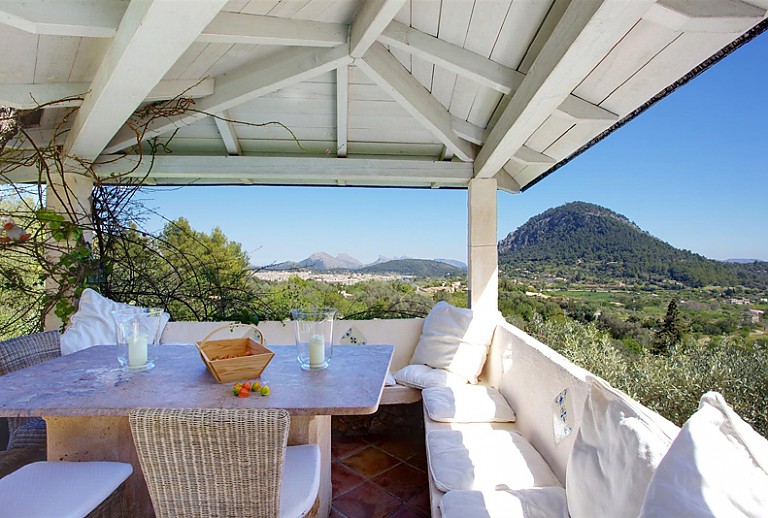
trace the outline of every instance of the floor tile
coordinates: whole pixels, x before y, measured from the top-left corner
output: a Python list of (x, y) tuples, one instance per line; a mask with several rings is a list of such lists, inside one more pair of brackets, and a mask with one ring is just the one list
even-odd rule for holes
[(428, 487), (422, 491), (418, 494), (407, 501), (407, 505), (412, 508), (418, 510), (423, 511), (428, 517), (431, 513), (429, 490)]
[(428, 487), (428, 482), (426, 473), (406, 464), (399, 464), (393, 468), (382, 473), (371, 479), (372, 482), (380, 486), (390, 493), (404, 500), (407, 500), (424, 491), (424, 487)]
[(358, 487), (333, 500), (333, 506), (338, 510), (349, 518), (383, 518), (388, 516), (397, 510), (402, 506), (401, 500), (389, 494), (381, 488), (370, 482), (367, 482)]
[(406, 437), (390, 436), (380, 438), (373, 442), (379, 448), (402, 460), (407, 460), (417, 454), (424, 451), (425, 447), (423, 438), (404, 436)]
[(331, 473), (332, 485), (332, 493), (334, 498), (365, 482), (365, 477), (346, 467), (338, 461), (333, 461)]
[(421, 512), (404, 506), (394, 513), (388, 518), (425, 518), (425, 515)]
[(329, 514), (329, 518), (348, 518), (336, 509), (335, 508), (331, 508), (331, 510)]
[(394, 457), (379, 449), (372, 446), (368, 446), (360, 451), (344, 457), (341, 462), (365, 477), (370, 478), (396, 465), (401, 462)]
[(368, 442), (361, 438), (354, 436), (339, 435), (333, 437), (332, 440), (331, 452), (333, 457), (338, 458), (342, 458), (363, 448), (368, 445)]
[(428, 467), (426, 454), (424, 450), (422, 450), (412, 457), (407, 460), (408, 464), (417, 468), (425, 472), (427, 471)]

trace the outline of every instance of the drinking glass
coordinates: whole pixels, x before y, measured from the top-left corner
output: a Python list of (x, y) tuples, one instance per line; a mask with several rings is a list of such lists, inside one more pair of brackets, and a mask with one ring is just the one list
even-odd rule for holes
[(334, 318), (338, 310), (331, 308), (298, 308), (290, 311), (295, 323), (295, 340), (297, 348), (297, 358), (302, 370), (313, 370), (327, 368), (331, 359), (333, 347), (332, 342)]
[(155, 342), (163, 313), (162, 309), (137, 307), (112, 311), (116, 326), (116, 343), (118, 347), (118, 361), (124, 370), (135, 371), (150, 369), (154, 367), (155, 355)]

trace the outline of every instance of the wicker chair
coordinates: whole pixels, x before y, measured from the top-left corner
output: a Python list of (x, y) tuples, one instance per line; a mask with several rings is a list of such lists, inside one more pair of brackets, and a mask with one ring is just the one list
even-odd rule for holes
[[(8, 340), (0, 343), (0, 375), (4, 375), (60, 356), (60, 335), (58, 331), (48, 331)], [(45, 422), (39, 417), (16, 417), (8, 418), (9, 438), (7, 449), (27, 447), (36, 447), (46, 449), (46, 433)]]
[(156, 514), (159, 518), (174, 517), (246, 516), (270, 518), (288, 516), (304, 516), (312, 507), (319, 491), (320, 453), (316, 444), (286, 447), (290, 418), (286, 410), (246, 409), (138, 409), (130, 414), (130, 424), (138, 455)]

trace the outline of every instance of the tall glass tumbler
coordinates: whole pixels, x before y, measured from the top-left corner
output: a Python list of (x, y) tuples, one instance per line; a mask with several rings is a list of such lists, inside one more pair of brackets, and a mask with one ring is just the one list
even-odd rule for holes
[(163, 313), (161, 309), (137, 307), (112, 311), (116, 326), (116, 343), (118, 347), (118, 361), (124, 370), (136, 371), (154, 368), (154, 351), (155, 343)]
[(297, 348), (297, 359), (302, 369), (311, 370), (327, 368), (331, 359), (333, 349), (332, 342), (334, 318), (338, 310), (331, 308), (298, 308), (290, 311), (295, 325), (295, 340)]

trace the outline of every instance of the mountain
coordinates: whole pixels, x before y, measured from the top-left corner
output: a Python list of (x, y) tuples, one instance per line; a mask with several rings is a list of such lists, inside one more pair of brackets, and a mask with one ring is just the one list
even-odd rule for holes
[(459, 268), (446, 263), (432, 260), (416, 259), (399, 259), (364, 267), (358, 270), (359, 273), (393, 273), (417, 277), (441, 277), (464, 274), (465, 272)]
[(644, 231), (626, 217), (601, 206), (582, 202), (573, 202), (546, 211), (534, 217), (498, 243), (500, 267), (509, 275), (560, 277), (570, 281), (609, 282), (640, 282), (663, 283), (671, 280), (689, 286), (698, 287), (706, 285), (764, 287), (768, 286), (768, 263), (738, 264), (711, 260), (686, 250), (680, 250)]
[(362, 267), (362, 263), (356, 259), (346, 254), (340, 254), (334, 257), (324, 252), (316, 252), (297, 264), (300, 267), (315, 270), (356, 270)]
[(463, 262), (457, 260), (441, 258), (437, 258), (433, 260), (435, 261), (445, 263), (460, 269), (466, 271), (468, 268), (467, 264)]

